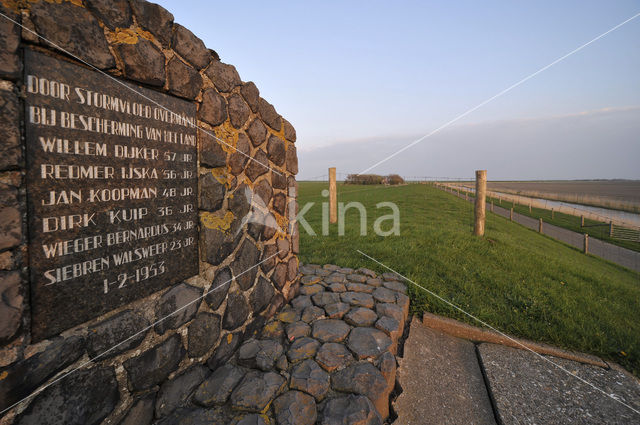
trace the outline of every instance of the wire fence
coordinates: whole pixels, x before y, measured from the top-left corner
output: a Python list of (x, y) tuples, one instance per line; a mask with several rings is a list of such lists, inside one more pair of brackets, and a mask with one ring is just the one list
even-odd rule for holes
[[(520, 224), (530, 229), (556, 239), (588, 253), (612, 262), (635, 271), (640, 272), (640, 252), (636, 251), (620, 246), (571, 230), (545, 222), (541, 217), (537, 219), (514, 211), (512, 207), (508, 209), (491, 202), (487, 205), (487, 210), (501, 216)], [(472, 202), (476, 201), (474, 195), (471, 191), (456, 189), (447, 184), (439, 184), (438, 187), (460, 198)]]

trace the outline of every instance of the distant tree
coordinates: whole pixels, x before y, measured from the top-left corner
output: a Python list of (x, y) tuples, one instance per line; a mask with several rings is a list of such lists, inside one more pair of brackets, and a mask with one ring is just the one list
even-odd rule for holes
[(400, 176), (396, 174), (392, 174), (386, 177), (388, 184), (392, 185), (396, 185), (403, 184), (405, 183), (404, 179)]
[(383, 176), (372, 174), (349, 174), (344, 182), (347, 184), (357, 184), (368, 185), (383, 184)]

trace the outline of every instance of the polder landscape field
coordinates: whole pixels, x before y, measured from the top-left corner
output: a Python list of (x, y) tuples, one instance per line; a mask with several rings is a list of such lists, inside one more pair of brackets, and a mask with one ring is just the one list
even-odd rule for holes
[(634, 180), (575, 180), (571, 181), (493, 181), (486, 183), (489, 190), (553, 200), (569, 202), (599, 207), (616, 209), (633, 212), (640, 212), (640, 181)]
[[(328, 188), (327, 182), (299, 182), (299, 199), (300, 211), (309, 203), (314, 203), (303, 216), (316, 235), (309, 234), (301, 225), (300, 263), (335, 264), (347, 267), (365, 266), (380, 272), (388, 271), (359, 253), (363, 252), (503, 332), (573, 350), (594, 354), (621, 364), (640, 377), (640, 322), (637, 315), (640, 310), (640, 274), (592, 256), (488, 212), (485, 238), (473, 237), (473, 204), (427, 184), (410, 184), (399, 186), (370, 186), (338, 184), (338, 202), (360, 202), (366, 209), (366, 234), (361, 234), (361, 216), (355, 208), (345, 211), (344, 236), (338, 235), (338, 224), (330, 224), (327, 234), (323, 234), (323, 204), (328, 201), (321, 191)], [(412, 312), (416, 314), (426, 311), (451, 317), (475, 325), (479, 324), (415, 286), (409, 284)], [(376, 218), (390, 214), (390, 209), (376, 204), (393, 201), (400, 210), (400, 234), (383, 237), (375, 234), (373, 228)], [(384, 221), (381, 230), (389, 230), (392, 222)]]

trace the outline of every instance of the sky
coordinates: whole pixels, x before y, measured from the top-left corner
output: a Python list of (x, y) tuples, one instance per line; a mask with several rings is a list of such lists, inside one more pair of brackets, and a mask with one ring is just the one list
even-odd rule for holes
[[(155, 0), (174, 14), (176, 21), (190, 29), (221, 56), (221, 61), (235, 65), (244, 81), (254, 81), (265, 99), (296, 127), (301, 180), (325, 174), (328, 166), (337, 166), (342, 173), (360, 172), (639, 12), (639, 1), (541, 1), (535, 2), (419, 1), (230, 2)], [(468, 177), (477, 169), (488, 169), (489, 179), (527, 179), (640, 178), (640, 16), (425, 140), (370, 171), (416, 176)]]

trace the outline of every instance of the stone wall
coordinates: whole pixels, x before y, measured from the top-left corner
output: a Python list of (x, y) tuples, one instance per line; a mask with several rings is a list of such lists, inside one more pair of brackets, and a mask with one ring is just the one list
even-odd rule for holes
[[(23, 29), (0, 16), (0, 28), (0, 208), (0, 411), (35, 392), (39, 393), (0, 415), (0, 424), (64, 423), (68, 424), (145, 423), (144, 418), (168, 416), (192, 382), (201, 382), (204, 376), (230, 358), (242, 341), (252, 338), (285, 302), (294, 296), (298, 288), (296, 183), (297, 163), (295, 130), (261, 95), (253, 82), (242, 82), (235, 68), (220, 61), (218, 55), (186, 28), (173, 22), (173, 16), (159, 5), (137, 0), (99, 0), (39, 1), (1, 0), (0, 11), (28, 28)], [(76, 64), (73, 55), (116, 77), (197, 103), (198, 134), (200, 241), (200, 274), (43, 341), (31, 343), (25, 173), (22, 53), (24, 45)], [(35, 36), (29, 29), (58, 45), (54, 47)], [(198, 299), (177, 313), (157, 322), (178, 308)]]

